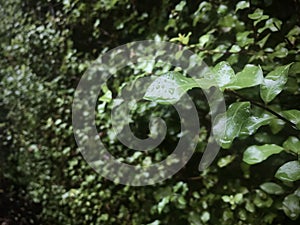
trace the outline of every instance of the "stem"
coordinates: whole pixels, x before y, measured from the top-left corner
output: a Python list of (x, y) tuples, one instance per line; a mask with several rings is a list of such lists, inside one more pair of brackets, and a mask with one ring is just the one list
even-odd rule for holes
[(276, 116), (278, 118), (282, 120), (291, 126), (294, 130), (296, 126), (297, 125), (285, 118), (281, 115), (273, 110), (267, 107), (267, 106), (260, 103), (252, 100), (244, 96), (243, 96), (236, 92), (231, 90), (225, 90), (230, 93), (231, 93), (236, 96), (243, 100), (245, 100), (251, 102), (251, 104), (252, 104), (265, 110)]

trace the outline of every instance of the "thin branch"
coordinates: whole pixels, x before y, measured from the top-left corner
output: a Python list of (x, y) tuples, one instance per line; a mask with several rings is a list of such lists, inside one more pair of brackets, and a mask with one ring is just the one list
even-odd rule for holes
[(230, 90), (226, 90), (226, 92), (231, 93), (243, 100), (245, 100), (251, 102), (251, 104), (252, 104), (265, 110), (269, 112), (278, 118), (282, 120), (288, 124), (294, 128), (292, 129), (296, 129), (296, 124), (290, 121), (278, 113), (271, 109), (267, 107), (267, 106), (255, 101), (253, 101), (253, 100), (241, 95), (238, 93), (234, 91)]

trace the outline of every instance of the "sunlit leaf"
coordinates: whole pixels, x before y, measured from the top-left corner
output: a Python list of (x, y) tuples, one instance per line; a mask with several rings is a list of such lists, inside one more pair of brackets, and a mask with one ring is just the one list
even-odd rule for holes
[(233, 70), (228, 62), (226, 62), (222, 61), (215, 66), (212, 71), (213, 71), (213, 75), (215, 80), (220, 88), (223, 89), (229, 84), (234, 82), (235, 80), (236, 79), (234, 70)]
[(225, 157), (219, 159), (217, 164), (220, 168), (224, 167), (228, 165), (232, 162), (234, 161), (235, 157), (234, 155), (229, 155)]
[(297, 128), (300, 129), (300, 111), (298, 110), (286, 110), (288, 111), (283, 111), (282, 114), (285, 118), (289, 120), (296, 125)]
[(283, 148), (277, 145), (273, 144), (268, 144), (260, 146), (255, 145), (248, 147), (245, 151), (243, 155), (243, 161), (251, 165), (259, 163), (265, 160), (270, 156), (274, 154), (277, 154), (284, 150), (283, 149)]
[(242, 71), (236, 74), (236, 79), (231, 83), (227, 85), (226, 84), (226, 88), (235, 90), (245, 88), (254, 86), (262, 84), (264, 80), (262, 69), (261, 70), (260, 66), (256, 66), (249, 64), (247, 65), (246, 65)]
[(298, 154), (300, 154), (300, 141), (297, 137), (291, 136), (283, 143), (283, 147), (288, 150), (290, 150), (295, 153)]
[(300, 199), (297, 195), (293, 194), (289, 194), (291, 195), (286, 196), (283, 201), (282, 203), (285, 214), (293, 220), (295, 220), (299, 217), (300, 213)]
[(241, 1), (236, 4), (236, 8), (235, 11), (237, 12), (239, 10), (245, 9), (250, 7), (250, 3), (247, 1)]
[(185, 93), (189, 90), (196, 87), (204, 89), (208, 89), (213, 86), (216, 86), (216, 82), (214, 81), (212, 77), (195, 79), (186, 77), (181, 74), (182, 73), (176, 72), (169, 72), (165, 74), (156, 78), (151, 84), (148, 88), (144, 96), (144, 99), (156, 102), (162, 104), (173, 104), (177, 102), (182, 96)]
[(226, 114), (219, 115), (216, 119), (215, 125), (213, 128), (214, 135), (217, 140), (221, 145), (224, 148), (229, 148), (234, 139), (239, 136), (241, 130), (243, 126), (250, 114), (250, 103), (248, 102), (238, 102), (230, 105), (226, 113)]
[(260, 19), (263, 15), (263, 11), (260, 9), (256, 9), (254, 13), (250, 14), (248, 14), (248, 17), (253, 20), (255, 20)]
[(268, 125), (273, 119), (275, 117), (268, 114), (264, 113), (261, 117), (256, 116), (252, 116), (247, 119), (246, 123), (245, 123), (241, 132), (242, 135), (251, 135), (255, 133), (261, 126)]
[(284, 193), (284, 189), (279, 185), (275, 183), (271, 182), (268, 182), (261, 184), (260, 187), (262, 190), (269, 194), (272, 194), (279, 195)]
[(290, 182), (299, 180), (300, 178), (300, 161), (293, 161), (286, 163), (280, 167), (277, 171), (275, 175), (275, 177), (283, 181), (290, 181)]
[(262, 85), (261, 84), (260, 93), (261, 97), (265, 103), (269, 103), (271, 101), (282, 91), (287, 80), (288, 71), (291, 64), (287, 65), (278, 67), (272, 71), (266, 76)]
[(194, 79), (185, 77), (181, 73), (177, 72), (169, 72), (155, 79), (153, 83), (149, 86), (144, 96), (144, 99), (157, 102), (157, 103), (164, 104), (173, 104), (177, 102), (182, 96), (185, 92), (193, 88), (198, 86), (197, 82)]

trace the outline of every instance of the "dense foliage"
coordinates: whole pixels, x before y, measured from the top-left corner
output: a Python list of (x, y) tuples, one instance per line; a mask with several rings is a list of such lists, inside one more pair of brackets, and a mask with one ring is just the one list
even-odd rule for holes
[[(300, 4), (298, 0), (254, 0), (250, 1), (190, 0), (147, 0), (143, 1), (127, 0), (49, 0), (45, 1), (27, 0), (0, 0), (0, 88), (1, 109), (0, 116), (0, 223), (15, 224), (223, 224), (299, 224), (300, 212), (300, 132)], [(201, 133), (195, 154), (186, 166), (172, 178), (157, 185), (141, 187), (133, 187), (116, 184), (103, 178), (92, 170), (82, 157), (73, 137), (71, 110), (74, 91), (82, 75), (96, 58), (110, 49), (129, 42), (147, 39), (155, 39), (174, 42), (193, 51), (211, 67), (215, 81), (224, 94), (227, 106), (227, 118), (221, 115), (217, 119), (219, 124), (226, 124), (225, 136), (217, 136), (222, 149), (212, 165), (201, 173), (197, 170), (211, 127), (208, 105), (200, 88), (186, 89), (195, 102), (201, 122)], [(152, 96), (152, 101), (142, 101), (131, 111), (134, 122), (132, 128), (138, 137), (147, 137), (148, 131), (144, 129), (150, 116), (162, 116), (167, 123), (168, 132), (165, 140), (153, 155), (133, 154), (117, 141), (110, 130), (111, 122), (110, 113), (104, 113), (111, 109), (111, 101), (121, 90), (125, 83), (150, 70), (147, 65), (141, 65), (135, 70), (129, 69), (117, 74), (102, 88), (96, 121), (102, 139), (113, 154), (128, 162), (145, 164), (164, 159), (178, 142), (179, 118), (174, 108), (167, 104), (161, 104)], [(185, 76), (179, 72), (167, 79)], [(214, 86), (213, 81), (208, 81), (209, 86)]]

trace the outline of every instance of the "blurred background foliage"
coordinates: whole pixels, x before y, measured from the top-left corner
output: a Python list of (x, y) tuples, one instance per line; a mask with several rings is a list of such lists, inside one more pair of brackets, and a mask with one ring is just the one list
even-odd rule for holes
[[(0, 224), (7, 224), (166, 224), (229, 224), (299, 224), (300, 206), (299, 132), (300, 84), (300, 4), (298, 0), (257, 0), (247, 1), (225, 0), (143, 0), (43, 0), (0, 0), (0, 102), (1, 106), (0, 117)], [(71, 108), (74, 91), (83, 73), (96, 58), (110, 49), (129, 42), (147, 39), (157, 39), (175, 42), (187, 47), (200, 56), (211, 68), (225, 61), (237, 72), (242, 71), (246, 64), (260, 65), (265, 76), (276, 68), (292, 63), (285, 80), (272, 100), (260, 97), (258, 87), (247, 88), (233, 93), (225, 91), (227, 105), (249, 99), (277, 112), (285, 112), (285, 117), (293, 123), (296, 127), (277, 117), (262, 121), (254, 131), (245, 136), (240, 135), (220, 152), (213, 164), (206, 170), (200, 173), (197, 169), (210, 128), (207, 104), (197, 97), (202, 94), (196, 90), (189, 91), (198, 108), (201, 119), (201, 134), (196, 152), (189, 163), (171, 179), (154, 186), (132, 187), (115, 184), (95, 173), (83, 159), (74, 140), (71, 123)], [(162, 115), (167, 122), (169, 134), (156, 155), (146, 157), (136, 154), (129, 156), (126, 148), (116, 141), (110, 132), (110, 114), (101, 112), (110, 106), (101, 107), (97, 117), (101, 137), (111, 152), (133, 163), (145, 163), (165, 158), (178, 141), (178, 116), (172, 107), (155, 107), (145, 101), (136, 107), (133, 113), (135, 132), (142, 137), (146, 135), (145, 120), (152, 115)], [(122, 77), (116, 76), (108, 86), (114, 98), (122, 85), (137, 75), (125, 71)], [(250, 154), (257, 152), (272, 152), (253, 161)], [(252, 105), (253, 115), (261, 115), (267, 111)]]

